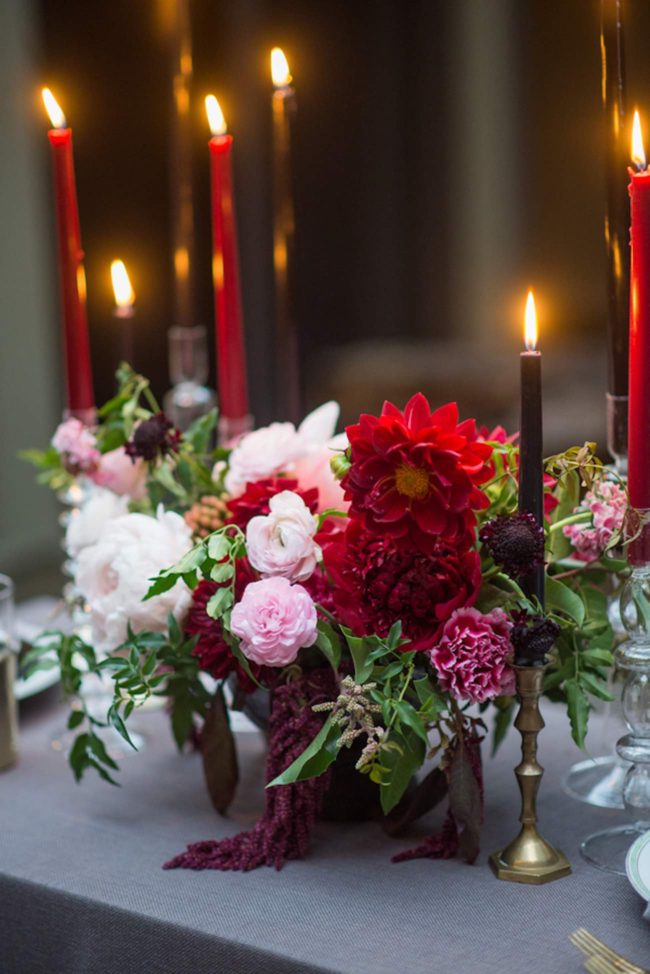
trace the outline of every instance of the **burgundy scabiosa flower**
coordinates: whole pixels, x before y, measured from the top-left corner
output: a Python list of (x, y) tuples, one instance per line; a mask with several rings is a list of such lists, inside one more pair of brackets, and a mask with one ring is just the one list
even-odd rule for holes
[(520, 612), (513, 616), (514, 623), (510, 636), (512, 644), (515, 650), (515, 660), (518, 665), (540, 665), (544, 663), (546, 654), (550, 649), (560, 632), (560, 626), (548, 617)]
[(497, 565), (501, 566), (507, 574), (514, 578), (519, 578), (529, 573), (533, 568), (544, 564), (544, 531), (531, 513), (519, 513), (510, 515), (501, 515), (485, 524), (479, 534), (480, 540), (486, 547)]
[(270, 512), (269, 503), (272, 497), (283, 491), (291, 491), (300, 496), (313, 515), (318, 511), (318, 488), (300, 490), (296, 479), (287, 477), (271, 477), (247, 483), (245, 491), (240, 495), (227, 501), (229, 516), (226, 521), (227, 524), (235, 524), (244, 531), (252, 518), (259, 515), (267, 516)]
[(385, 403), (380, 416), (362, 415), (358, 424), (348, 427), (350, 467), (341, 482), (350, 505), (350, 516), (363, 516), (369, 533), (392, 541), (398, 547), (432, 553), (440, 541), (469, 548), (474, 540), (475, 511), (485, 509), (489, 501), (479, 487), (490, 478), (492, 447), (478, 438), (474, 419), (459, 423), (456, 403), (449, 403), (432, 412), (426, 398), (419, 392), (408, 403), (403, 412), (391, 403)]
[(443, 627), (440, 639), (430, 654), (430, 660), (437, 673), (442, 689), (449, 692), (458, 700), (480, 703), (503, 694), (512, 694), (515, 690), (514, 672), (511, 667), (512, 648), (510, 637), (512, 623), (502, 610), (495, 609), (485, 615), (473, 608), (463, 608), (455, 611)]
[(152, 461), (161, 456), (165, 456), (173, 452), (177, 452), (181, 438), (181, 434), (163, 412), (159, 412), (149, 419), (142, 422), (135, 428), (132, 438), (126, 443), (124, 448), (127, 455), (135, 462), (136, 458), (140, 458), (146, 461)]
[(337, 617), (359, 635), (375, 633), (385, 637), (395, 622), (401, 620), (404, 634), (410, 641), (407, 649), (424, 650), (432, 647), (442, 626), (457, 608), (473, 604), (481, 584), (480, 559), (477, 553), (441, 543), (429, 554), (414, 550), (403, 550), (396, 546), (390, 537), (377, 537), (357, 521), (351, 521), (345, 532), (334, 536), (330, 542), (322, 541), (325, 569), (334, 582), (332, 595)]

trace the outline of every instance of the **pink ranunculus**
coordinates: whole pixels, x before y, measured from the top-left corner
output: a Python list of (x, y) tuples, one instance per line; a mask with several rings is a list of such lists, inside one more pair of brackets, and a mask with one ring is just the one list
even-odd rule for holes
[(292, 585), (286, 578), (276, 576), (249, 583), (242, 598), (233, 609), (231, 617), (231, 630), (241, 641), (241, 650), (247, 658), (261, 665), (281, 667), (293, 662), (301, 648), (313, 645), (317, 638), (317, 616), (314, 602), (306, 590), (299, 584)]
[(515, 689), (514, 673), (510, 665), (512, 654), (510, 639), (511, 622), (502, 610), (495, 609), (485, 615), (471, 607), (456, 610), (444, 626), (440, 640), (430, 653), (431, 662), (437, 672), (442, 689), (449, 692), (458, 700), (480, 703), (503, 694), (513, 694)]
[(622, 531), (627, 511), (628, 505), (626, 492), (613, 481), (602, 481), (595, 484), (591, 490), (586, 493), (580, 505), (576, 508), (574, 512), (589, 511), (592, 516), (592, 523), (578, 523), (565, 526), (563, 532), (575, 549), (577, 557), (587, 562), (597, 560), (606, 550), (616, 533)]
[(65, 465), (72, 473), (91, 473), (95, 470), (100, 459), (100, 454), (96, 447), (96, 437), (79, 419), (69, 418), (59, 425), (52, 440), (52, 444), (62, 457)]
[(101, 456), (98, 467), (92, 478), (96, 484), (106, 488), (121, 496), (127, 496), (133, 500), (143, 500), (146, 496), (147, 465), (143, 460), (138, 458), (134, 462), (127, 454), (122, 446)]
[(246, 534), (247, 553), (250, 563), (257, 571), (266, 576), (282, 576), (294, 582), (304, 581), (313, 573), (320, 557), (320, 549), (314, 540), (317, 526), (316, 520), (300, 496), (292, 491), (282, 491), (271, 498), (269, 502), (270, 514), (253, 517), (247, 525)]

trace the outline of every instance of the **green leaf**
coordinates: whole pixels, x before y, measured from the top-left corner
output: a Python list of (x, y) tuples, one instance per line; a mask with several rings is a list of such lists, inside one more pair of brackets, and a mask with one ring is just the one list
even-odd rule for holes
[(125, 724), (122, 718), (119, 714), (114, 704), (109, 709), (107, 716), (109, 722), (126, 742), (135, 750), (137, 749), (129, 734)]
[(168, 574), (165, 572), (160, 574), (155, 578), (151, 579), (151, 584), (143, 600), (146, 601), (158, 595), (165, 593), (174, 587), (179, 580), (178, 574)]
[(398, 745), (396, 750), (388, 749), (382, 757), (388, 773), (388, 779), (381, 782), (380, 787), (380, 797), (382, 809), (387, 815), (401, 799), (411, 779), (424, 760), (426, 748), (422, 740), (414, 733), (409, 730), (403, 733), (392, 730), (389, 736), (390, 742)]
[(429, 721), (435, 721), (447, 708), (447, 702), (429, 676), (414, 681), (414, 686), (421, 705), (421, 710), (426, 716)]
[(563, 583), (558, 581), (551, 576), (547, 576), (545, 588), (546, 606), (547, 610), (553, 612), (559, 612), (569, 617), (579, 626), (583, 624), (585, 617), (585, 607), (581, 598), (573, 590)]
[(578, 677), (580, 685), (589, 692), (600, 699), (610, 702), (616, 699), (607, 688), (607, 684), (591, 672), (582, 670)]
[[(570, 470), (559, 481), (555, 491), (559, 502), (552, 515), (553, 524), (573, 514), (580, 501), (580, 482), (579, 477), (575, 470)], [(568, 538), (566, 538), (561, 530), (555, 530), (550, 535), (550, 558), (552, 562), (556, 562), (571, 552), (571, 545)]]
[(184, 697), (178, 696), (173, 698), (172, 704), (171, 721), (173, 735), (176, 743), (179, 750), (181, 750), (191, 735), (193, 726), (193, 712), (188, 700)]
[(195, 546), (182, 557), (169, 571), (176, 575), (182, 575), (198, 569), (205, 561), (207, 557), (207, 552), (205, 547), (202, 543)]
[(287, 769), (269, 783), (266, 787), (274, 787), (291, 783), (320, 775), (331, 765), (336, 758), (338, 753), (337, 743), (340, 733), (338, 726), (333, 723), (331, 717), (328, 717), (323, 726), (311, 743)]
[(394, 703), (394, 708), (398, 716), (400, 722), (410, 728), (417, 736), (421, 738), (426, 745), (428, 742), (427, 732), (422, 720), (415, 709), (406, 700), (396, 700)]
[(189, 442), (200, 457), (208, 452), (212, 435), (216, 427), (218, 412), (216, 408), (205, 415), (200, 417), (191, 424), (189, 428), (184, 434), (184, 440)]
[(332, 667), (336, 670), (340, 663), (342, 650), (340, 640), (332, 626), (324, 620), (318, 619), (318, 635), (316, 644)]
[(397, 620), (391, 627), (388, 636), (386, 640), (386, 644), (389, 650), (396, 650), (399, 646), (402, 640), (402, 624), (401, 620)]
[(565, 681), (563, 689), (566, 697), (573, 740), (580, 748), (584, 749), (590, 706), (588, 698), (576, 679), (572, 678)]
[(153, 479), (172, 494), (181, 499), (185, 498), (185, 490), (176, 480), (171, 468), (167, 462), (162, 462), (155, 470), (153, 474)]
[(85, 718), (85, 713), (81, 710), (73, 710), (70, 714), (67, 723), (67, 727), (69, 730), (73, 730), (82, 724)]
[(207, 548), (209, 556), (217, 562), (219, 562), (229, 556), (231, 545), (229, 538), (224, 533), (220, 530), (210, 535), (207, 541)]
[(507, 603), (512, 597), (512, 593), (508, 592), (488, 582), (482, 585), (475, 607), (481, 612), (486, 614), (495, 608), (501, 607)]
[(233, 605), (234, 597), (230, 588), (221, 588), (210, 598), (206, 606), (206, 612), (211, 618), (218, 619)]
[(347, 628), (342, 628), (355, 668), (354, 678), (356, 682), (361, 684), (367, 681), (371, 674), (373, 669), (373, 662), (369, 658), (370, 652), (375, 647), (375, 643), (370, 639), (363, 637), (355, 637)]
[(210, 570), (210, 579), (217, 583), (222, 583), (227, 581), (232, 578), (235, 573), (235, 565), (231, 560), (213, 565), (215, 566)]

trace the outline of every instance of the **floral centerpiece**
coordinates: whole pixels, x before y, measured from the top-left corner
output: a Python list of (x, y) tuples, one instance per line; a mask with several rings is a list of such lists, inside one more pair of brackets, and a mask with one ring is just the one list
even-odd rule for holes
[[(379, 416), (365, 415), (335, 438), (338, 406), (327, 402), (300, 424), (276, 423), (249, 433), (227, 449), (213, 446), (216, 414), (209, 414), (181, 435), (162, 414), (145, 379), (122, 366), (117, 396), (103, 407), (93, 430), (69, 419), (60, 426), (47, 453), (28, 455), (41, 469), (40, 478), (60, 492), (75, 477), (92, 486), (66, 531), (76, 590), (87, 609), (92, 636), (50, 634), (31, 651), (26, 666), (47, 665), (53, 637), (71, 710), (69, 726), (77, 735), (69, 757), (77, 780), (90, 768), (112, 782), (117, 768), (101, 736), (108, 724), (130, 743), (129, 718), (152, 695), (167, 699), (175, 743), (202, 748), (208, 786), (217, 810), (226, 812), (237, 780), (236, 757), (227, 708), (244, 706), (248, 695), (269, 692), (266, 811), (255, 828), (229, 839), (197, 843), (166, 865), (196, 868), (248, 869), (304, 855), (321, 806), (341, 761), (351, 763), (379, 799), (388, 832), (396, 832), (434, 804), (448, 798), (448, 815), (442, 831), (395, 859), (460, 854), (472, 862), (478, 854), (483, 798), (480, 746), (490, 716), (495, 748), (508, 730), (514, 707), (513, 653), (521, 662), (547, 651), (546, 693), (566, 702), (573, 738), (583, 746), (592, 697), (610, 699), (607, 683), (614, 638), (606, 613), (607, 585), (626, 565), (616, 556), (628, 507), (625, 491), (603, 468), (590, 443), (548, 460), (545, 528), (517, 509), (518, 445), (500, 428), (490, 431), (460, 418), (453, 402), (432, 411), (423, 394), (414, 395), (403, 410), (387, 402)], [(105, 718), (90, 711), (82, 689), (88, 671), (111, 681), (114, 693)], [(540, 563), (546, 564), (546, 611), (525, 596), (518, 581)], [(425, 764), (427, 772), (413, 791), (412, 780)]]

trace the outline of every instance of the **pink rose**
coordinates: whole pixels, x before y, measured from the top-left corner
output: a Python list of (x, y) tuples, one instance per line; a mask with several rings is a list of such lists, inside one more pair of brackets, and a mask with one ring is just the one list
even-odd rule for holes
[(75, 418), (69, 418), (59, 425), (52, 440), (52, 444), (62, 457), (65, 465), (72, 473), (92, 473), (96, 468), (101, 456), (96, 447), (96, 439), (93, 433), (79, 420)]
[(606, 550), (615, 534), (622, 531), (628, 507), (626, 491), (612, 481), (602, 481), (594, 485), (593, 489), (586, 493), (580, 505), (575, 509), (575, 513), (589, 511), (592, 516), (592, 523), (578, 523), (565, 526), (563, 532), (573, 546), (578, 557), (587, 562), (597, 560)]
[(127, 455), (122, 446), (101, 456), (98, 467), (92, 478), (95, 483), (110, 490), (114, 493), (121, 496), (127, 496), (133, 500), (143, 500), (146, 496), (147, 465), (140, 457), (134, 461)]
[(511, 622), (502, 610), (495, 609), (485, 615), (473, 608), (463, 608), (455, 611), (444, 626), (440, 640), (430, 653), (430, 660), (437, 672), (442, 689), (450, 692), (457, 699), (480, 703), (503, 694), (513, 694), (515, 689), (514, 673), (510, 665), (512, 650), (510, 639)]
[(270, 514), (253, 517), (247, 525), (246, 534), (247, 554), (251, 565), (263, 575), (284, 577), (295, 582), (304, 581), (313, 574), (320, 556), (320, 549), (314, 541), (317, 525), (316, 520), (300, 496), (292, 491), (282, 491), (271, 498), (269, 502)]
[(313, 645), (317, 638), (317, 616), (314, 603), (306, 590), (300, 585), (293, 585), (285, 578), (275, 576), (248, 584), (241, 599), (233, 609), (231, 617), (231, 630), (241, 641), (241, 650), (248, 659), (261, 665), (274, 666), (284, 666), (294, 661), (300, 648)]

